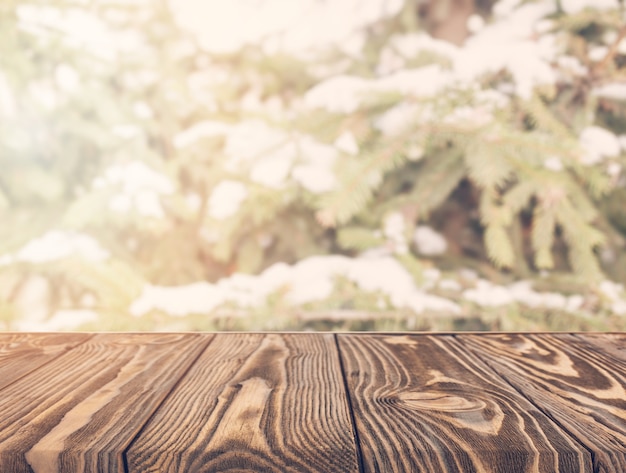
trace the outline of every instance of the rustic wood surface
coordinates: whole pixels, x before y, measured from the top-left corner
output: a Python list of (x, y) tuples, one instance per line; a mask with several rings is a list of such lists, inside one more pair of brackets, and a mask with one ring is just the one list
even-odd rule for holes
[(17, 333), (0, 334), (0, 390), (16, 380), (46, 363), (68, 350), (90, 338), (88, 334), (39, 334)]
[[(446, 472), (451, 471), (511, 471), (511, 465), (515, 465), (515, 471), (536, 472), (567, 471), (592, 472), (590, 454), (563, 432), (535, 407), (506, 383), (493, 375), (492, 371), (451, 337), (371, 336), (339, 336), (340, 346), (345, 357), (346, 373), (365, 464), (366, 471)], [(416, 450), (422, 454), (413, 455)]]
[(42, 472), (99, 471), (124, 472), (123, 455), (124, 450), (152, 413), (197, 356), (207, 341), (196, 335), (156, 334), (126, 335), (100, 334), (39, 368), (0, 391), (0, 404), (2, 408), (0, 419), (0, 471), (13, 473), (28, 472)]
[(618, 348), (607, 339), (606, 343), (610, 356), (597, 344), (592, 348), (567, 335), (482, 335), (462, 335), (457, 338), (474, 352), (479, 353), (493, 369), (566, 431), (592, 452), (595, 472), (626, 473), (626, 362), (612, 358)]
[(10, 472), (299, 472), (536, 472), (626, 472), (626, 334), (291, 334), (264, 333), (4, 334), (0, 336), (0, 472)]
[(304, 472), (359, 471), (349, 410), (343, 384), (336, 344), (333, 335), (224, 334), (219, 336), (199, 359), (184, 381), (180, 383), (142, 432), (129, 451), (128, 461), (129, 471), (191, 471), (198, 472), (245, 471)]

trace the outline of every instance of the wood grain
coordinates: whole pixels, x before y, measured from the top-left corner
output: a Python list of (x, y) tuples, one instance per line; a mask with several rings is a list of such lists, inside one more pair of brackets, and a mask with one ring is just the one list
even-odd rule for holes
[(270, 472), (358, 472), (353, 431), (334, 337), (329, 334), (268, 335), (252, 334), (219, 334), (168, 398), (131, 446), (126, 456), (130, 472), (157, 472), (182, 471), (205, 472), (249, 471)]
[(1, 333), (0, 338), (0, 390), (26, 374), (38, 368), (68, 350), (90, 338), (89, 334), (73, 333)]
[(512, 335), (458, 335), (458, 339), (468, 347), (483, 357), (497, 372), (583, 444), (592, 452), (595, 472), (607, 472), (622, 473), (626, 471), (626, 364), (616, 357), (618, 346), (605, 342), (611, 355), (603, 351), (597, 342), (592, 347), (569, 335)]
[(181, 376), (200, 353), (209, 341), (197, 335), (165, 334), (99, 334), (22, 378), (0, 391), (0, 404), (2, 411), (0, 418), (0, 471), (13, 473), (30, 472), (40, 473), (59, 472), (124, 472), (122, 456), (124, 450)]
[(529, 472), (592, 472), (590, 454), (523, 397), (516, 392), (475, 356), (449, 336), (339, 335), (339, 345), (344, 364), (366, 472), (499, 472), (506, 473)]
[(610, 356), (622, 361), (626, 361), (626, 333), (609, 333), (605, 334), (576, 334), (571, 336), (580, 339), (573, 344), (579, 344), (584, 343), (594, 345), (594, 350), (590, 346), (591, 351), (595, 350), (603, 356)]

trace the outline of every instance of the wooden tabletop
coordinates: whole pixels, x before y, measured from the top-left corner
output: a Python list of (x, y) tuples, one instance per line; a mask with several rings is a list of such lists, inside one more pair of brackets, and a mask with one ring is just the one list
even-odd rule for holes
[(0, 333), (0, 472), (245, 472), (573, 472), (626, 472), (626, 334), (384, 334), (170, 333), (34, 334)]

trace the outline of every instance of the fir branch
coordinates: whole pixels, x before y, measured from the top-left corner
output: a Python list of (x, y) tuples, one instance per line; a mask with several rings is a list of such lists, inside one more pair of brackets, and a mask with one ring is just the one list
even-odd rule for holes
[(533, 216), (532, 230), (531, 237), (532, 247), (535, 253), (534, 261), (537, 268), (542, 269), (550, 269), (554, 267), (554, 262), (552, 254), (552, 247), (554, 240), (554, 234), (556, 222), (554, 213), (548, 208), (538, 205), (535, 209)]
[(363, 209), (368, 203), (376, 190), (382, 182), (385, 173), (407, 159), (401, 152), (404, 148), (405, 138), (401, 137), (386, 145), (375, 148), (365, 156), (361, 155), (354, 160), (346, 161), (346, 169), (341, 173), (345, 175), (344, 180), (338, 191), (332, 192), (320, 200), (320, 209), (316, 215), (318, 222), (323, 226), (332, 227), (346, 222)]

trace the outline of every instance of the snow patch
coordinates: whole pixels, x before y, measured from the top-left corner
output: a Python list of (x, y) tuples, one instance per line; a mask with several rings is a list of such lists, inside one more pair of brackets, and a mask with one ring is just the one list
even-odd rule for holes
[(533, 289), (531, 281), (519, 281), (508, 286), (503, 286), (494, 284), (486, 280), (478, 279), (474, 288), (465, 290), (462, 294), (465, 299), (486, 307), (497, 307), (517, 303), (533, 308), (543, 308), (573, 312), (579, 309), (583, 303), (583, 298), (579, 295), (566, 296), (562, 294), (553, 292), (538, 292)]
[(102, 247), (97, 240), (90, 236), (82, 233), (52, 230), (39, 237), (30, 241), (13, 255), (4, 255), (2, 264), (9, 264), (17, 262), (40, 263), (46, 263), (73, 256), (77, 256), (83, 259), (96, 262), (105, 260), (109, 258), (109, 252)]
[(359, 77), (344, 75), (339, 75), (323, 81), (317, 84), (307, 92), (304, 97), (304, 105), (310, 109), (322, 108), (332, 113), (351, 113), (359, 108), (362, 99), (366, 97), (371, 88), (371, 81)]
[(231, 126), (223, 122), (208, 120), (206, 120), (195, 124), (189, 128), (179, 133), (174, 137), (173, 142), (174, 146), (178, 149), (182, 149), (192, 145), (204, 138), (210, 138), (226, 134), (231, 128)]
[(359, 150), (359, 146), (353, 134), (349, 131), (345, 131), (335, 140), (334, 145), (337, 149), (353, 156), (358, 154)]
[(616, 135), (607, 129), (596, 126), (591, 126), (584, 129), (580, 136), (579, 141), (583, 151), (581, 162), (586, 165), (592, 165), (602, 161), (604, 157), (618, 156), (621, 149), (620, 143)]
[(446, 311), (452, 313), (460, 313), (460, 307), (451, 301), (424, 293), (416, 288), (412, 277), (396, 259), (389, 257), (351, 259), (343, 256), (332, 255), (330, 256), (316, 256), (305, 259), (292, 266), (282, 263), (275, 264), (257, 276), (237, 274), (219, 281), (215, 284), (199, 283), (186, 286), (172, 287), (146, 286), (142, 294), (131, 306), (131, 313), (136, 317), (155, 309), (164, 311), (174, 316), (181, 316), (191, 313), (207, 313), (225, 303), (233, 303), (240, 307), (253, 307), (263, 303), (269, 295), (283, 287), (287, 288), (286, 299), (295, 306), (325, 299), (332, 295), (336, 277), (344, 277), (353, 282), (362, 290), (368, 292), (379, 291), (388, 296), (395, 308), (410, 308), (419, 313), (425, 310)]
[(160, 201), (160, 195), (172, 194), (176, 188), (170, 178), (155, 171), (141, 161), (131, 161), (133, 162), (113, 165), (106, 170), (103, 175), (95, 178), (91, 186), (95, 189), (104, 189), (116, 186), (121, 187), (120, 192), (109, 201), (109, 208), (115, 212), (126, 213), (135, 210), (142, 215), (158, 218), (163, 218), (164, 214)]
[(208, 211), (210, 216), (218, 220), (222, 220), (233, 216), (239, 209), (241, 205), (248, 195), (248, 191), (244, 184), (238, 181), (230, 180), (223, 180), (213, 190), (209, 199), (209, 207)]
[(331, 146), (319, 142), (309, 136), (303, 136), (296, 142), (300, 153), (300, 162), (292, 170), (291, 175), (293, 179), (310, 192), (317, 194), (331, 191), (335, 189), (337, 185), (337, 181), (334, 171), (334, 167), (338, 154), (337, 149)]
[(337, 44), (346, 54), (357, 55), (363, 46), (359, 31), (365, 26), (378, 20), (398, 13), (404, 4), (403, 0), (369, 0), (365, 2), (357, 0), (338, 0), (331, 2), (320, 2), (316, 0), (268, 0), (261, 2), (242, 1), (234, 2), (225, 2), (218, 0), (206, 0), (200, 3), (193, 0), (170, 0), (178, 23), (196, 35), (201, 46), (209, 52), (221, 54), (233, 54), (247, 44), (268, 44), (266, 48), (275, 53), (283, 52), (306, 58), (314, 51), (321, 50)]
[(610, 83), (594, 88), (592, 92), (592, 95), (603, 98), (624, 101), (626, 100), (626, 83)]
[(418, 105), (405, 102), (401, 103), (390, 108), (377, 118), (373, 126), (384, 135), (390, 137), (396, 136), (406, 132), (415, 125), (421, 109)]
[(430, 227), (421, 225), (416, 228), (413, 237), (413, 241), (419, 253), (424, 255), (433, 256), (443, 254), (447, 249), (447, 241), (441, 234)]
[(611, 9), (615, 9), (619, 8), (618, 0), (561, 0), (561, 5), (564, 11), (568, 14), (573, 14), (578, 13), (586, 9), (604, 10)]

